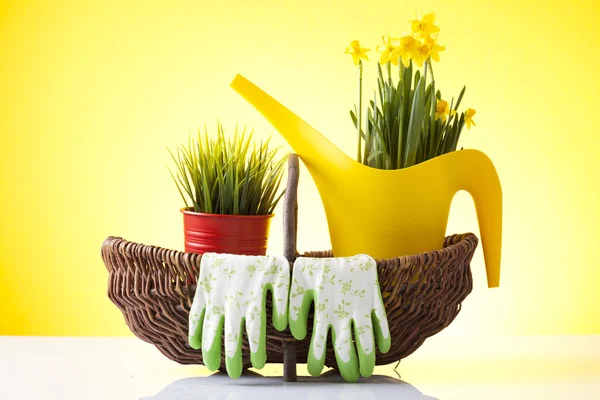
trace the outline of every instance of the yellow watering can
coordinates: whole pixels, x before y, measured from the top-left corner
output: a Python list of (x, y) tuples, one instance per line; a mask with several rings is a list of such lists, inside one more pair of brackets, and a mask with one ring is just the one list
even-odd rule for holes
[(355, 161), (340, 150), (307, 123), (241, 75), (237, 75), (230, 85), (261, 113), (284, 137), (303, 161), (313, 178), (320, 193), (327, 217), (333, 252), (337, 256), (350, 256), (361, 253), (368, 254), (377, 259), (390, 258), (440, 249), (443, 245), (451, 201), (458, 190), (467, 190), (473, 197), (476, 207), (486, 266), (488, 287), (499, 287), (502, 226), (502, 194), (499, 179), (491, 161), (484, 153), (474, 150), (462, 150), (448, 153), (411, 167), (397, 170), (382, 170), (369, 167)]

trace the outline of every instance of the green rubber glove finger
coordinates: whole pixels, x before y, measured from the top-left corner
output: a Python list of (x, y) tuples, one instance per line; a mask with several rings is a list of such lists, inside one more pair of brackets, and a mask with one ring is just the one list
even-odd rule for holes
[[(202, 342), (202, 355), (204, 364), (210, 371), (214, 371), (218, 370), (221, 364), (222, 335), (224, 323), (224, 316), (221, 314), (214, 314), (209, 312), (208, 317), (205, 316), (204, 328), (205, 332)], [(206, 331), (208, 328), (214, 332), (214, 339), (211, 343), (207, 338)]]
[[(203, 290), (196, 290), (194, 296), (193, 302), (189, 314), (188, 341), (191, 347), (197, 350), (201, 348), (202, 333), (203, 325), (206, 309), (206, 302)], [(202, 288), (202, 284), (200, 284), (200, 288)]]
[(391, 346), (391, 333), (390, 335), (385, 309), (380, 290), (378, 280), (376, 282), (377, 288), (374, 292), (373, 299), (373, 308), (371, 312), (371, 319), (377, 341), (377, 345), (381, 353), (387, 353)]
[[(334, 347), (334, 351), (339, 371), (344, 380), (351, 383), (354, 383), (358, 381), (360, 377), (360, 372), (359, 361), (352, 340), (350, 322), (348, 322), (347, 329), (345, 328), (343, 333), (340, 333), (340, 336), (338, 340), (334, 327), (331, 329), (332, 335), (332, 340)], [(347, 352), (347, 354), (342, 354), (341, 351)], [(349, 359), (345, 363), (343, 359)]]
[[(251, 363), (255, 369), (262, 369), (266, 363), (267, 358), (266, 347), (266, 322), (267, 324), (266, 308), (267, 288), (270, 288), (270, 285), (264, 285), (266, 286), (262, 294), (262, 298), (261, 302), (262, 306), (262, 312), (260, 316), (261, 321), (260, 326), (260, 335), (258, 341), (253, 343), (258, 346), (256, 352), (250, 352)], [(277, 303), (273, 302), (273, 321), (277, 320), (276, 304)], [(285, 317), (285, 324), (287, 327), (287, 311)], [(250, 341), (256, 340), (256, 339), (248, 337)], [(273, 293), (271, 290), (271, 294), (273, 297)]]
[(292, 286), (293, 293), (289, 295), (293, 297), (303, 296), (301, 306), (292, 306), (292, 310), (298, 315), (298, 319), (293, 319), (292, 313), (289, 313), (289, 321), (290, 331), (296, 340), (304, 340), (307, 334), (307, 323), (310, 307), (314, 300), (316, 293), (314, 290), (307, 290), (296, 281)]
[[(250, 356), (253, 367), (257, 369), (263, 368), (267, 361), (266, 342), (266, 328), (267, 324), (266, 309), (266, 299), (269, 292), (272, 300), (272, 324), (278, 331), (282, 331), (286, 329), (288, 325), (288, 316), (287, 297), (289, 294), (289, 275), (280, 275), (274, 283), (268, 283), (264, 285), (261, 301), (262, 307), (260, 329), (260, 335), (258, 339), (249, 337), (253, 344), (258, 346), (256, 352), (251, 352)], [(284, 304), (283, 311), (277, 304), (279, 303)]]
[[(376, 359), (376, 353), (373, 348), (375, 344), (372, 326), (366, 325), (357, 326), (357, 322), (353, 320), (352, 324), (356, 348), (358, 355), (361, 375), (366, 378), (370, 377), (373, 373)], [(367, 340), (367, 347), (363, 346), (363, 341)]]
[(329, 329), (327, 325), (322, 323), (317, 323), (313, 326), (313, 330), (309, 350), (309, 354), (307, 360), (307, 371), (313, 376), (319, 376), (321, 373), (325, 365), (326, 353), (326, 349)]
[[(263, 312), (261, 316), (261, 327), (260, 336), (257, 342), (253, 343), (258, 346), (256, 352), (250, 352), (250, 358), (252, 366), (256, 369), (261, 369), (265, 366), (267, 359), (266, 344), (266, 320), (267, 322), (266, 312)], [(250, 338), (248, 340), (254, 340), (256, 339)]]
[[(291, 297), (297, 299), (302, 295), (302, 301), (300, 306), (293, 306), (292, 310), (297, 315), (297, 319), (292, 319), (292, 313), (289, 313), (289, 322), (290, 330), (295, 339), (302, 340), (306, 338), (307, 332), (307, 321), (312, 302), (317, 303), (315, 290), (306, 290), (301, 283), (295, 280), (292, 286), (292, 290)], [(328, 325), (319, 321), (317, 316), (313, 321), (314, 325), (309, 350), (309, 354), (307, 360), (307, 371), (313, 376), (319, 376), (324, 368), (326, 355), (326, 348), (328, 329)], [(315, 305), (315, 309), (319, 308)]]
[(197, 324), (195, 328), (190, 324), (190, 331), (192, 331), (188, 338), (189, 343), (191, 348), (197, 350), (201, 348), (202, 333), (204, 316), (205, 316), (205, 309), (203, 309), (198, 316), (194, 315), (191, 319)]
[[(225, 360), (227, 372), (230, 378), (235, 379), (240, 377), (243, 369), (242, 352), (242, 330), (245, 325), (245, 318), (242, 318), (238, 326), (233, 319), (227, 315), (225, 317)], [(228, 354), (233, 354), (232, 358), (226, 355)]]
[[(266, 310), (266, 299), (267, 291), (271, 294), (273, 309), (272, 316), (272, 323), (276, 330), (283, 331), (288, 327), (288, 308), (289, 286), (289, 275), (282, 275), (273, 283), (269, 283), (265, 284), (265, 289), (263, 293), (263, 309)], [(278, 306), (279, 303), (283, 304), (283, 308)], [(262, 312), (266, 315), (266, 311)], [(265, 326), (264, 322), (262, 326)]]
[[(372, 319), (375, 335), (377, 339), (377, 345), (380, 352), (384, 354), (388, 352), (391, 346), (391, 336), (387, 330), (387, 319), (383, 322), (377, 317), (375, 309), (372, 313)], [(384, 335), (384, 330), (387, 331), (387, 336)], [(382, 327), (385, 326), (385, 329)]]

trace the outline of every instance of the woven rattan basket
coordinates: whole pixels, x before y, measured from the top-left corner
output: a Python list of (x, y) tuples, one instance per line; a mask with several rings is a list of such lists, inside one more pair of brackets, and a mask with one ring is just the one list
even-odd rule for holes
[[(202, 353), (188, 346), (188, 316), (196, 287), (201, 255), (130, 242), (118, 237), (108, 237), (102, 246), (102, 257), (109, 273), (108, 296), (123, 313), (127, 325), (137, 337), (156, 346), (167, 357), (182, 364), (202, 364)], [(446, 237), (442, 250), (378, 261), (378, 276), (392, 339), (391, 350), (385, 354), (377, 353), (376, 364), (381, 365), (398, 361), (414, 352), (426, 339), (448, 326), (460, 311), (461, 303), (472, 290), (470, 262), (478, 242), (476, 235), (469, 233)], [(268, 323), (266, 337), (267, 361), (271, 363), (284, 363), (284, 376), (286, 380), (295, 380), (295, 364), (306, 362), (311, 334), (310, 330), (306, 340), (297, 341), (287, 332), (278, 332)], [(284, 226), (285, 254), (291, 265), (296, 257), (298, 158), (292, 154), (289, 163), (288, 183), (284, 205)], [(244, 335), (243, 348), (243, 362), (245, 367), (251, 367), (248, 342)], [(336, 367), (333, 348), (329, 342), (325, 365)], [(330, 250), (303, 254), (312, 257), (332, 257)], [(267, 301), (267, 313), (271, 312), (269, 295)], [(308, 326), (312, 326), (310, 315)]]

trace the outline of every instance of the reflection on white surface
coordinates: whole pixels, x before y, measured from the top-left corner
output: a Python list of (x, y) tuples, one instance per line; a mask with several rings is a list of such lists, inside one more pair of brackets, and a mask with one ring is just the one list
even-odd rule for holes
[(239, 400), (248, 398), (298, 400), (373, 400), (383, 398), (410, 400), (439, 400), (432, 397), (426, 396), (410, 384), (397, 379), (386, 376), (373, 376), (368, 379), (363, 379), (355, 384), (346, 384), (339, 374), (331, 372), (318, 377), (299, 377), (297, 382), (284, 383), (281, 377), (264, 377), (257, 374), (248, 373), (236, 380), (230, 380), (226, 373), (219, 373), (206, 377), (196, 377), (181, 379), (172, 383), (154, 396), (144, 397), (139, 400), (195, 400), (199, 399), (216, 400)]
[[(373, 377), (354, 384), (344, 383), (339, 376), (327, 373), (318, 378), (307, 377), (306, 365), (298, 365), (299, 383), (284, 383), (281, 378), (283, 369), (281, 364), (269, 364), (257, 374), (244, 376), (238, 380), (230, 380), (225, 373), (216, 375), (201, 366), (180, 365), (166, 358), (153, 346), (135, 338), (12, 337), (0, 337), (0, 400), (183, 400), (188, 399), (267, 400), (273, 398), (280, 400), (308, 399), (323, 400), (349, 399), (422, 400), (522, 400), (600, 400), (600, 336), (514, 337), (449, 337), (437, 336), (430, 339), (416, 352), (402, 362), (396, 372), (394, 364), (376, 367)], [(401, 373), (404, 382), (399, 379), (397, 372)]]

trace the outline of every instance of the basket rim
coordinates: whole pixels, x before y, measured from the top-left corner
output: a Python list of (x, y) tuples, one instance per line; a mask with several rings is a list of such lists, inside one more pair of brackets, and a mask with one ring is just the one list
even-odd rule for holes
[[(465, 250), (469, 251), (477, 246), (479, 240), (474, 233), (468, 232), (470, 233), (455, 234), (444, 237), (444, 245), (441, 249), (437, 249), (425, 252), (406, 255), (389, 258), (375, 259), (377, 263), (383, 262), (402, 261), (407, 261), (411, 259), (426, 257), (432, 257), (436, 255), (443, 255), (451, 252), (460, 246), (466, 246)], [(323, 251), (309, 251), (298, 255), (298, 257), (311, 257), (308, 254)], [(446, 245), (446, 243), (451, 242), (457, 239), (457, 241)], [(332, 250), (326, 250), (326, 252), (332, 252)]]
[[(478, 239), (476, 235), (472, 233), (447, 235), (444, 240), (444, 248), (434, 250), (426, 252), (395, 257), (383, 259), (375, 259), (377, 263), (384, 262), (402, 261), (405, 262), (413, 259), (426, 258), (444, 255), (456, 251), (458, 247), (467, 247), (463, 250), (469, 251), (476, 247), (478, 243)], [(164, 250), (174, 254), (180, 254), (184, 256), (202, 258), (201, 254), (170, 249), (154, 245), (146, 245), (142, 243), (130, 241), (117, 236), (108, 236), (105, 240), (102, 246), (103, 250), (111, 245), (114, 246), (117, 241), (120, 245), (124, 244), (130, 246), (134, 245), (144, 246), (148, 246), (156, 250)], [(310, 257), (310, 253), (324, 252), (323, 251), (308, 251), (298, 255), (298, 257)], [(325, 252), (331, 252), (331, 250), (326, 250)]]

